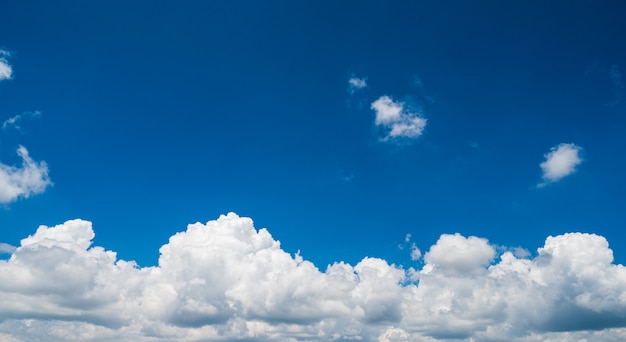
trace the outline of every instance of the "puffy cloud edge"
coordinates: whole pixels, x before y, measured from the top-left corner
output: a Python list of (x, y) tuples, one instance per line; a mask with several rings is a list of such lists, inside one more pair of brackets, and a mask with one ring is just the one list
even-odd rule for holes
[(455, 339), (532, 341), (547, 337), (565, 340), (574, 337), (594, 336), (599, 340), (618, 340), (626, 334), (626, 268), (613, 263), (613, 256), (605, 238), (594, 234), (572, 233), (549, 237), (534, 257), (519, 257), (507, 250), (501, 253), (485, 239), (446, 233), (423, 255), (423, 267), (406, 269), (378, 258), (365, 258), (355, 265), (337, 261), (322, 271), (299, 255), (286, 253), (266, 229), (256, 229), (251, 219), (231, 213), (206, 223), (189, 225), (186, 231), (174, 234), (161, 248), (158, 266), (140, 267), (135, 263), (118, 259), (115, 253), (91, 244), (95, 235), (90, 221), (74, 220), (52, 227), (40, 226), (35, 233), (21, 241), (8, 260), (0, 260), (0, 334), (8, 339), (26, 339), (30, 336), (53, 336), (58, 340), (136, 340), (140, 341), (253, 339), (258, 340), (420, 340), (429, 341)]
[(21, 167), (12, 166), (0, 163), (0, 204), (7, 204), (15, 201), (21, 198), (27, 198), (33, 195), (43, 193), (47, 187), (51, 186), (52, 182), (49, 177), (49, 171), (46, 161), (36, 161), (31, 158), (28, 151), (24, 146), (20, 145), (17, 150), (18, 155), (22, 161)]

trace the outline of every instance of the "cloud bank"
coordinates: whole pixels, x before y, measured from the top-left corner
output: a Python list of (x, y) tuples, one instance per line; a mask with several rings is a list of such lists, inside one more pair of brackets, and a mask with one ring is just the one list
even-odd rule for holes
[(541, 187), (553, 182), (558, 182), (563, 178), (575, 172), (578, 165), (581, 164), (582, 160), (579, 154), (582, 148), (572, 143), (562, 143), (557, 146), (552, 147), (550, 151), (544, 155), (545, 161), (540, 164), (543, 174), (543, 183), (538, 184)]
[(287, 254), (266, 229), (255, 229), (252, 220), (231, 213), (204, 224), (197, 223), (174, 235), (161, 247), (158, 266), (141, 268), (133, 262), (117, 259), (116, 253), (91, 244), (95, 235), (90, 222), (75, 219), (54, 227), (40, 226), (34, 234), (24, 239), (7, 260), (0, 260), (0, 339), (10, 341), (224, 341), (243, 340), (266, 341), (434, 341), (449, 340), (472, 341), (568, 341), (584, 339), (596, 341), (619, 341), (626, 338), (626, 268), (613, 264), (612, 252), (603, 236), (575, 233), (548, 237), (533, 259), (519, 258), (509, 251), (497, 256), (495, 247), (483, 238), (443, 234), (425, 255), (422, 269), (404, 269), (380, 259), (367, 257), (354, 266), (339, 261), (321, 271), (300, 256)]
[(421, 117), (418, 113), (408, 110), (405, 103), (396, 101), (386, 95), (379, 98), (371, 104), (371, 108), (375, 113), (375, 125), (382, 128), (385, 133), (383, 141), (389, 141), (396, 138), (417, 138), (422, 134), (428, 120)]
[(0, 163), (0, 204), (6, 204), (15, 201), (19, 198), (27, 198), (32, 195), (44, 192), (46, 188), (52, 184), (48, 174), (48, 169), (45, 161), (37, 162), (32, 159), (24, 146), (19, 146), (17, 153), (22, 159), (22, 167), (11, 166)]

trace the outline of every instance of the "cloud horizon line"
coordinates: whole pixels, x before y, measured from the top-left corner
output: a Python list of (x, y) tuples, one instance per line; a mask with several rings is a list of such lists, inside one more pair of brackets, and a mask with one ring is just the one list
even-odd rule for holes
[(613, 255), (605, 237), (584, 233), (569, 233), (548, 237), (532, 259), (494, 245), (484, 238), (443, 233), (423, 256), (423, 266), (419, 268), (391, 264), (384, 259), (365, 257), (354, 266), (342, 261), (335, 262), (322, 271), (299, 254), (286, 253), (266, 228), (256, 229), (251, 219), (229, 213), (206, 223), (189, 224), (185, 231), (175, 233), (161, 249), (157, 266), (141, 267), (134, 262), (118, 259), (116, 252), (92, 245), (95, 234), (91, 222), (77, 219), (52, 227), (40, 226), (35, 233), (23, 239), (18, 247), (4, 249), (11, 252), (9, 260), (0, 260), (0, 338), (67, 341), (77, 336), (86, 341), (128, 340), (141, 341), (254, 339), (259, 341), (336, 340), (394, 341), (483, 340), (536, 341), (555, 336), (560, 339), (589, 338), (598, 341), (610, 341), (626, 334), (626, 268), (613, 263)]

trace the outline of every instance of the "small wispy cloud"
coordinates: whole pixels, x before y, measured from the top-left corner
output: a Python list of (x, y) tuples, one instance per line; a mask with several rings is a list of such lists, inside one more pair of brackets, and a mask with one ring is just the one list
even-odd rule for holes
[(0, 49), (0, 81), (5, 80), (11, 79), (12, 77), (12, 68), (10, 64), (9, 63), (7, 58), (10, 57), (10, 53), (8, 51)]
[(552, 147), (550, 151), (544, 155), (545, 161), (540, 164), (543, 173), (542, 177), (544, 181), (537, 186), (542, 187), (550, 183), (557, 182), (576, 171), (576, 167), (582, 163), (582, 158), (580, 157), (581, 147), (578, 146), (572, 143), (562, 143), (553, 147)]
[(411, 255), (411, 260), (415, 261), (421, 258), (422, 254), (420, 250), (416, 245), (417, 244), (413, 243), (411, 245), (411, 252), (410, 257)]
[(9, 128), (14, 128), (18, 130), (21, 130), (20, 122), (26, 119), (37, 119), (41, 117), (41, 112), (39, 111), (30, 111), (20, 114), (16, 115), (4, 121), (2, 125), (2, 129), (5, 130)]
[(348, 81), (348, 91), (351, 95), (352, 94), (358, 90), (362, 89), (366, 87), (367, 87), (367, 79), (365, 78), (351, 77)]
[(411, 241), (412, 235), (413, 234), (407, 233), (405, 236), (404, 240), (405, 244), (398, 244), (398, 248), (403, 251), (405, 247), (410, 244), (409, 251), (410, 249), (410, 256), (411, 260), (415, 261), (421, 258), (422, 257), (422, 253), (415, 243)]
[(382, 141), (389, 141), (395, 138), (407, 138), (411, 139), (419, 137), (422, 134), (427, 122), (425, 118), (421, 117), (419, 113), (407, 109), (405, 102), (395, 101), (390, 97), (385, 95), (379, 98), (371, 104), (371, 109), (375, 111), (376, 115), (375, 120), (375, 124), (380, 127), (385, 131), (385, 135)]
[[(7, 204), (15, 201), (20, 198), (27, 198), (33, 195), (44, 192), (46, 188), (52, 184), (48, 174), (48, 168), (45, 161), (37, 162), (30, 157), (28, 151), (24, 146), (20, 145), (16, 151), (22, 161), (21, 167), (9, 165), (0, 162), (0, 204)], [(16, 115), (5, 120), (2, 124), (2, 130), (6, 130), (10, 128), (21, 130), (20, 123), (25, 119), (31, 120), (41, 117), (41, 111), (29, 111)], [(0, 49), (0, 81), (12, 78), (12, 68), (7, 59), (11, 54), (6, 50)], [(0, 244), (0, 251), (4, 251), (7, 246)]]
[(48, 174), (48, 168), (45, 161), (38, 162), (33, 160), (25, 147), (20, 145), (16, 153), (22, 158), (22, 167), (9, 166), (0, 162), (0, 204), (6, 204), (15, 201), (19, 198), (27, 198), (32, 195), (44, 192), (46, 188), (52, 184)]

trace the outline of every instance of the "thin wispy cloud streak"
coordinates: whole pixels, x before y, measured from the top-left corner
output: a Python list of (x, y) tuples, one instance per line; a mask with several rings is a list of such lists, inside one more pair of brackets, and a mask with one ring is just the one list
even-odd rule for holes
[(256, 229), (251, 220), (231, 213), (204, 224), (197, 223), (174, 235), (161, 248), (157, 267), (141, 267), (133, 262), (118, 259), (116, 253), (91, 244), (95, 235), (91, 222), (76, 219), (53, 227), (40, 226), (35, 233), (23, 239), (8, 260), (0, 260), (0, 337), (16, 339), (66, 341), (78, 338), (83, 341), (131, 340), (136, 341), (188, 341), (250, 339), (261, 341), (320, 341), (339, 340), (388, 341), (488, 340), (535, 341), (556, 338), (560, 340), (590, 338), (596, 341), (616, 340), (626, 334), (626, 268), (615, 264), (607, 240), (598, 235), (574, 233), (548, 237), (534, 258), (517, 257), (512, 252), (496, 253), (497, 248), (483, 238), (443, 234), (425, 255), (422, 269), (390, 264), (383, 259), (366, 257), (354, 266), (338, 261), (322, 271), (298, 254), (288, 254), (266, 229)]
[(2, 125), (2, 129), (5, 130), (12, 128), (16, 129), (21, 131), (21, 122), (27, 119), (31, 120), (41, 118), (41, 111), (28, 111), (30, 112), (25, 112), (21, 114), (16, 115), (5, 120)]

